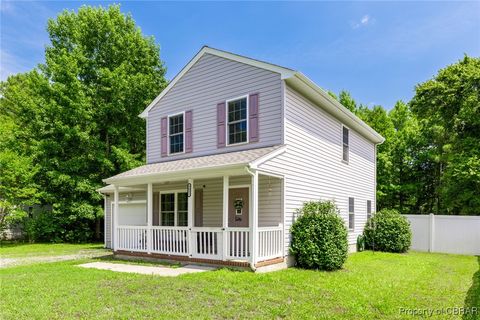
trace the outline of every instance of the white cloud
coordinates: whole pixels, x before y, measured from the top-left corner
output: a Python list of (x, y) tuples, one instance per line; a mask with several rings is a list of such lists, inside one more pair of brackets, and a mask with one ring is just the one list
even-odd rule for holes
[(351, 25), (353, 29), (356, 29), (361, 27), (365, 27), (374, 23), (375, 21), (374, 19), (370, 17), (370, 15), (366, 14), (368, 15), (365, 15), (358, 21), (351, 22)]

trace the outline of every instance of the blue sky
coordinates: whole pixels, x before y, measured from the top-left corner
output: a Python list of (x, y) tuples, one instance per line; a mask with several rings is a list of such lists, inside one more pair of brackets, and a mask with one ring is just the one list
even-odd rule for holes
[[(167, 78), (171, 79), (204, 44), (299, 70), (322, 87), (337, 93), (343, 89), (349, 90), (356, 100), (370, 106), (380, 104), (390, 109), (399, 98), (407, 101), (412, 97), (415, 84), (425, 81), (435, 75), (437, 70), (462, 58), (465, 53), (472, 56), (480, 56), (480, 2), (241, 2), (153, 2), (129, 1), (120, 3), (123, 12), (130, 12), (145, 35), (153, 35), (161, 47), (161, 56), (168, 69)], [(44, 48), (49, 42), (45, 27), (48, 20), (64, 9), (76, 10), (82, 4), (107, 6), (110, 2), (76, 1), (29, 2), (23, 1), (12, 2), (1, 0), (1, 65), (0, 76), (3, 81), (9, 74), (27, 71), (43, 61)]]

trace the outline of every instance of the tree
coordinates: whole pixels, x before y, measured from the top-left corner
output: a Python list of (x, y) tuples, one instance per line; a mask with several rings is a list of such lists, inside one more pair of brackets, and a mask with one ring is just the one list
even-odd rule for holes
[(356, 103), (348, 91), (342, 90), (339, 94), (339, 99), (338, 99), (340, 103), (352, 112), (355, 113), (357, 110), (357, 105)]
[(38, 192), (34, 177), (38, 169), (33, 164), (31, 158), (22, 155), (15, 151), (16, 144), (14, 138), (17, 127), (9, 117), (1, 114), (0, 119), (1, 126), (0, 127), (0, 232), (12, 223), (19, 222), (26, 216), (25, 206), (36, 204), (38, 197)]
[(51, 44), (46, 48), (45, 64), (39, 65), (38, 69), (23, 75), (9, 78), (2, 86), (0, 112), (5, 111), (22, 130), (19, 140), (28, 147), (23, 151), (40, 169), (34, 176), (44, 193), (40, 201), (52, 205), (52, 220), (59, 222), (57, 238), (69, 241), (91, 240), (95, 223), (98, 231), (101, 214), (101, 197), (95, 190), (102, 185), (101, 179), (143, 163), (145, 155), (145, 125), (137, 116), (166, 85), (164, 65), (160, 58), (159, 48), (152, 37), (144, 37), (131, 16), (122, 14), (117, 4), (107, 8), (83, 6), (77, 12), (65, 11), (47, 23)]
[(466, 214), (477, 214), (480, 206), (480, 91), (480, 58), (474, 58), (465, 56), (462, 60), (441, 70), (434, 78), (416, 86), (416, 93), (410, 103), (413, 112), (420, 120), (421, 132), (428, 142), (425, 151), (425, 169), (424, 173), (433, 177), (432, 188), (436, 200), (434, 206), (435, 213)]

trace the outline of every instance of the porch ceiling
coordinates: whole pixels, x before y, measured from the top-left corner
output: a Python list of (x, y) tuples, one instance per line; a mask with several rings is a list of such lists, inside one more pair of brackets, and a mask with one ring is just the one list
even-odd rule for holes
[(107, 184), (131, 182), (140, 178), (166, 178), (173, 174), (178, 177), (183, 174), (190, 174), (213, 170), (217, 171), (222, 169), (229, 170), (236, 168), (241, 168), (247, 166), (253, 167), (257, 164), (270, 159), (282, 152), (287, 148), (283, 145), (224, 153), (190, 158), (145, 165), (133, 169), (103, 180)]

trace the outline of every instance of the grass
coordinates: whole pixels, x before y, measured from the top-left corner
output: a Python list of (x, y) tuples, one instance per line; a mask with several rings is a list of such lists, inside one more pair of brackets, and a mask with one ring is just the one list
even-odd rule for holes
[(86, 244), (47, 244), (43, 243), (35, 244), (24, 243), (6, 242), (0, 242), (0, 257), (5, 258), (19, 258), (37, 256), (54, 256), (84, 253), (101, 250), (103, 249), (103, 244), (94, 243)]
[[(184, 275), (174, 278), (140, 275), (82, 268), (76, 265), (93, 260), (91, 259), (29, 265), (0, 269), (0, 319), (54, 319), (77, 318), (111, 319), (178, 318), (268, 318), (383, 319), (411, 319), (411, 315), (401, 314), (399, 309), (430, 309), (439, 310), (454, 307), (480, 307), (480, 258), (470, 256), (420, 253), (395, 254), (364, 252), (351, 255), (342, 271), (330, 272), (309, 271), (292, 268), (267, 274), (258, 274), (221, 269), (217, 271)], [(462, 317), (445, 314), (434, 317), (449, 319)]]

